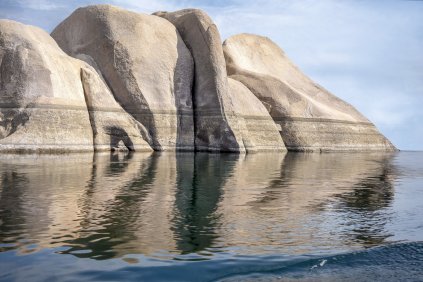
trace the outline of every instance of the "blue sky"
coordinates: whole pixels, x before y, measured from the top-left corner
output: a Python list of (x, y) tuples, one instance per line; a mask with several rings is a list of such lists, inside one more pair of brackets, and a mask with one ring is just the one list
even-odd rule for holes
[(99, 1), (83, 0), (0, 0), (0, 18), (7, 18), (38, 26), (49, 32), (77, 7), (98, 3), (108, 3), (144, 13), (150, 13), (160, 10), (170, 11), (190, 7), (200, 8), (208, 12), (218, 25), (223, 39), (241, 32), (255, 33), (269, 37), (282, 47), (291, 59), (309, 76), (336, 95), (352, 104), (367, 117), (399, 148), (405, 150), (423, 150), (423, 1), (389, 0), (372, 1), (358, 0), (236, 0), (199, 1), (189, 0), (184, 1), (122, 0)]

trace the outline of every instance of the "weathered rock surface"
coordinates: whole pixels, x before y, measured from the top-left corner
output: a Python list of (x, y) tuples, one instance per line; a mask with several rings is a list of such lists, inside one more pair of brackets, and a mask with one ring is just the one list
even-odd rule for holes
[(277, 126), (264, 106), (256, 96), (245, 86), (241, 83), (228, 77), (229, 89), (229, 94), (233, 107), (234, 114), (230, 118), (237, 120), (239, 125), (239, 131), (241, 132), (243, 143), (247, 151), (286, 151), (286, 149), (278, 129)]
[(70, 57), (64, 53), (47, 33), (35, 27), (25, 25), (12, 21), (0, 20), (0, 71), (1, 75), (0, 86), (1, 120), (0, 151), (53, 152), (102, 150), (109, 150), (120, 146), (132, 150), (152, 150), (147, 142), (143, 140), (143, 134), (147, 138), (146, 130), (121, 108), (95, 70), (84, 62)]
[(141, 151), (162, 150), (217, 151), (230, 152), (279, 151), (390, 150), (396, 149), (368, 120), (349, 104), (336, 97), (312, 81), (293, 65), (278, 46), (265, 37), (243, 34), (231, 37), (222, 46), (219, 32), (209, 16), (200, 10), (190, 9), (170, 13), (160, 12), (150, 15), (140, 14), (107, 5), (97, 5), (78, 9), (57, 27), (52, 34), (53, 38), (41, 29), (8, 20), (0, 20), (0, 152), (55, 152), (103, 150), (132, 150)]
[(231, 118), (234, 114), (229, 95), (229, 91), (224, 57), (222, 48), (220, 35), (216, 26), (208, 15), (201, 10), (193, 9), (188, 9), (175, 12), (158, 12), (154, 14), (166, 19), (175, 25), (192, 54), (195, 64), (195, 81), (193, 93), (193, 98), (195, 105), (195, 142), (196, 150), (244, 152), (245, 148), (237, 119)]
[(375, 126), (350, 105), (330, 93), (304, 75), (297, 67), (293, 65), (282, 50), (268, 38), (249, 34), (240, 34), (227, 39), (223, 45), (228, 74), (232, 78), (241, 82), (251, 90), (263, 103), (276, 123), (280, 125), (282, 137), (288, 150), (302, 151), (331, 150), (395, 150), (394, 146), (382, 135), (378, 131)]
[(70, 151), (93, 150), (93, 136), (83, 90), (80, 78), (80, 70), (81, 62), (66, 55), (46, 32), (38, 28), (21, 24), (10, 20), (0, 20), (0, 151), (18, 151), (22, 152), (41, 151), (55, 152)]
[(97, 151), (112, 150), (150, 151), (152, 150), (146, 140), (151, 142), (148, 132), (142, 125), (126, 112), (122, 108), (115, 100), (113, 95), (94, 69), (87, 65), (81, 68), (81, 78), (93, 133), (93, 137), (94, 149)]
[(120, 105), (147, 129), (152, 141), (151, 146), (156, 150), (194, 150), (194, 132), (191, 90), (193, 81), (193, 61), (190, 53), (174, 26), (167, 21), (159, 17), (131, 12), (108, 5), (97, 5), (77, 9), (52, 32), (52, 36), (63, 50), (71, 56), (84, 60), (93, 66), (104, 78)]

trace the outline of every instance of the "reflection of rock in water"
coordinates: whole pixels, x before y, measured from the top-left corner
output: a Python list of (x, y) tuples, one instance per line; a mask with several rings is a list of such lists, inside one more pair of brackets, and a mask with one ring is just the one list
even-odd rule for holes
[[(52, 247), (62, 245), (63, 236), (71, 238), (77, 235), (73, 232), (78, 229), (78, 203), (79, 195), (83, 192), (90, 175), (92, 154), (85, 154), (60, 155), (52, 156), (41, 156), (33, 155), (25, 156), (3, 155), (0, 160), (0, 167), (2, 180), (0, 204), (0, 242), (10, 243), (12, 248), (19, 248), (21, 252), (29, 252), (45, 246)], [(35, 244), (29, 249), (25, 248), (29, 244)], [(63, 228), (69, 229), (64, 233)]]
[[(225, 191), (225, 196), (221, 206), (225, 218), (223, 219), (225, 226), (231, 226), (231, 230), (223, 230), (225, 244), (250, 247), (259, 246), (274, 246), (288, 252), (304, 253), (317, 246), (322, 248), (332, 249), (346, 244), (359, 246), (367, 242), (357, 240), (356, 231), (360, 232), (360, 224), (365, 227), (366, 221), (382, 208), (388, 206), (392, 199), (391, 163), (392, 155), (384, 154), (306, 154), (288, 153), (284, 159), (276, 176), (270, 169), (267, 173), (260, 171), (255, 172), (263, 177), (263, 181), (254, 181), (262, 186), (255, 189), (242, 185), (243, 173), (233, 175), (236, 185), (231, 184)], [(382, 238), (386, 237), (383, 227), (389, 219), (389, 215), (383, 210), (373, 223), (375, 227), (366, 234), (361, 233), (366, 239), (370, 236)], [(357, 218), (354, 210), (346, 205), (361, 203), (367, 208), (367, 214), (361, 213), (362, 217)], [(359, 229), (352, 231), (343, 224), (354, 224)], [(345, 207), (335, 208), (338, 202), (342, 202)], [(365, 188), (367, 192), (357, 190), (358, 187)], [(277, 163), (264, 159), (263, 163)], [(255, 163), (252, 168), (261, 167)], [(248, 161), (243, 165), (248, 167)], [(370, 214), (371, 209), (375, 212)]]
[(279, 178), (281, 165), (286, 155), (285, 154), (261, 153), (259, 154), (249, 154), (242, 157), (237, 161), (231, 174), (226, 180), (224, 184), (224, 195), (218, 211), (222, 216), (219, 231), (221, 237), (220, 241), (222, 245), (235, 246), (253, 246), (262, 240), (269, 228), (266, 223), (273, 221), (271, 216), (262, 218), (256, 216), (261, 214), (267, 207), (260, 204), (255, 204), (256, 199), (269, 196), (266, 188), (272, 179)]
[[(142, 160), (129, 159), (129, 165), (135, 164), (134, 169), (130, 175), (126, 170), (127, 178), (126, 180), (123, 172), (117, 173), (108, 178), (103, 175), (101, 171), (110, 171), (110, 169), (98, 170), (97, 175), (98, 180), (95, 185), (97, 197), (93, 202), (97, 203), (98, 209), (91, 202), (88, 206), (88, 215), (84, 220), (84, 225), (81, 231), (87, 234), (71, 242), (74, 247), (66, 252), (75, 254), (80, 257), (88, 257), (98, 259), (104, 259), (136, 253), (151, 254), (162, 249), (169, 250), (175, 250), (175, 242), (171, 227), (172, 208), (175, 201), (176, 163), (175, 153), (163, 154), (155, 153)], [(114, 191), (107, 202), (100, 202), (105, 188)], [(91, 253), (81, 254), (75, 253), (79, 249), (90, 249)], [(116, 166), (112, 161), (108, 166)]]
[[(28, 184), (28, 178), (23, 174), (12, 168), (2, 171), (1, 177), (0, 196), (0, 244), (12, 243), (14, 239), (19, 237), (19, 235), (25, 233), (26, 216), (23, 208), (25, 204), (22, 196), (25, 192), (25, 188)], [(0, 248), (0, 252), (5, 251), (10, 248), (2, 246)]]
[(2, 157), (0, 161), (0, 173), (2, 185), (0, 189), (0, 243), (13, 243), (6, 248), (27, 252), (34, 248), (68, 246), (64, 253), (96, 259), (104, 259), (134, 254), (151, 255), (162, 250), (173, 253), (199, 252), (208, 248), (235, 246), (256, 253), (268, 246), (273, 251), (288, 253), (302, 253), (314, 250), (337, 249), (346, 246), (357, 247), (379, 244), (389, 235), (385, 228), (390, 216), (388, 210), (393, 200), (393, 176), (396, 172), (391, 163), (392, 156), (384, 154), (250, 154), (246, 155), (191, 153), (119, 153), (115, 154), (88, 154), (65, 156)]
[(390, 207), (394, 198), (394, 186), (393, 182), (394, 168), (388, 155), (377, 160), (380, 166), (378, 173), (371, 176), (365, 177), (352, 186), (352, 191), (335, 195), (336, 202), (335, 207), (337, 213), (345, 217), (343, 224), (348, 232), (348, 236), (345, 236), (348, 241), (352, 240), (365, 246), (375, 246), (381, 244), (384, 240), (392, 235), (385, 230), (385, 226), (389, 221), (389, 213), (385, 210)]
[(175, 234), (179, 252), (184, 253), (197, 252), (212, 246), (214, 241), (219, 235), (216, 230), (219, 224), (220, 214), (216, 212), (223, 193), (222, 187), (226, 180), (231, 175), (239, 156), (235, 154), (216, 154), (198, 153), (196, 154), (178, 154), (177, 159), (178, 169), (177, 186), (174, 215), (172, 228)]
[(374, 212), (387, 207), (391, 204), (394, 195), (392, 178), (390, 177), (392, 172), (393, 167), (390, 163), (386, 163), (381, 166), (381, 171), (379, 175), (371, 176), (364, 178), (353, 186), (353, 191), (346, 193), (337, 195), (341, 203), (342, 208), (346, 208), (349, 210), (359, 212)]
[[(108, 161), (96, 159), (94, 163), (93, 176), (86, 194), (83, 198), (81, 211), (84, 215), (81, 221), (80, 236), (67, 242), (73, 247), (63, 253), (73, 253), (79, 257), (88, 257), (98, 259), (104, 259), (136, 253), (151, 254), (160, 250), (174, 251), (183, 253), (201, 250), (211, 246), (213, 239), (217, 237), (215, 230), (218, 218), (214, 213), (222, 193), (221, 186), (230, 172), (232, 164), (238, 159), (239, 155), (218, 155), (183, 153), (169, 153), (161, 154), (155, 153), (142, 160), (134, 160), (135, 153), (131, 158), (117, 161), (112, 158)], [(81, 250), (90, 250), (90, 253), (77, 252)]]
[[(73, 253), (80, 257), (90, 257), (98, 259), (106, 259), (120, 255), (120, 248), (130, 242), (137, 241), (137, 229), (142, 213), (141, 207), (149, 194), (157, 169), (158, 155), (148, 154), (136, 154), (134, 159), (132, 154), (126, 155), (114, 154), (110, 155), (95, 155), (92, 178), (83, 200), (83, 215), (79, 230), (80, 236), (67, 242), (73, 247), (63, 253)], [(88, 250), (92, 252), (79, 254), (77, 250)]]

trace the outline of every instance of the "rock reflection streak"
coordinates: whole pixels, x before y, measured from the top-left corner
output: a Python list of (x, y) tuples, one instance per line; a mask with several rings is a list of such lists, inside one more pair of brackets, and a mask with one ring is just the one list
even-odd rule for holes
[(208, 259), (215, 252), (236, 250), (239, 254), (267, 254), (271, 253), (296, 254), (373, 246), (389, 242), (391, 237), (402, 238), (391, 228), (396, 216), (392, 208), (395, 197), (395, 180), (398, 175), (394, 160), (399, 154), (362, 154), (358, 153), (308, 154), (295, 153), (279, 154), (258, 153), (245, 155), (231, 154), (179, 153), (117, 153), (28, 156), (5, 155), (0, 158), (1, 187), (0, 192), (0, 252), (15, 250), (22, 254), (32, 253), (47, 248), (60, 248), (60, 253), (99, 260), (121, 258), (130, 263), (138, 263), (133, 254), (169, 259)]

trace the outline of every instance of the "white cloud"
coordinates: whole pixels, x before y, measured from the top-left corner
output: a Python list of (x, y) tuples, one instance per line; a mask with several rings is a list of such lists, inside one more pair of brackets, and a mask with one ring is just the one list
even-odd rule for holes
[(23, 8), (31, 9), (36, 10), (54, 10), (59, 9), (65, 7), (65, 5), (58, 4), (56, 1), (44, 0), (17, 0), (16, 2)]
[(151, 13), (157, 11), (178, 9), (178, 5), (174, 3), (172, 2), (174, 1), (163, 1), (135, 0), (110, 0), (112, 1), (107, 1), (111, 4), (127, 8), (128, 9), (134, 10), (145, 13)]

